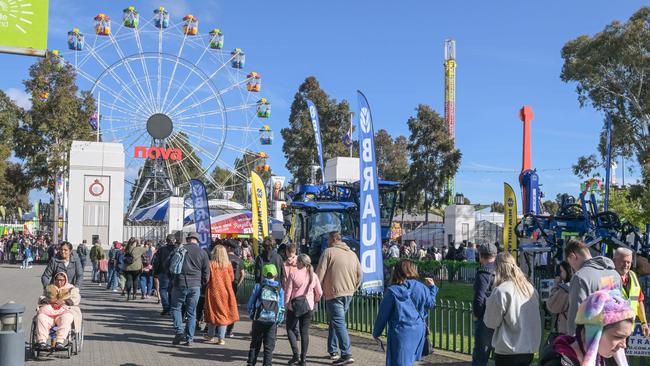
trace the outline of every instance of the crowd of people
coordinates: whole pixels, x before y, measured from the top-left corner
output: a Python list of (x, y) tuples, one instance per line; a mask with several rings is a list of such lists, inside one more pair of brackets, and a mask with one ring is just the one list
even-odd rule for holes
[[(624, 248), (615, 249), (614, 260), (601, 256), (592, 257), (590, 249), (581, 241), (571, 240), (566, 245), (563, 253), (566, 261), (559, 264), (554, 286), (546, 303), (547, 309), (555, 315), (553, 331), (545, 342), (539, 365), (544, 366), (593, 366), (627, 366), (625, 353), (626, 341), (632, 332), (635, 319), (639, 319), (645, 338), (650, 335), (643, 303), (644, 294), (637, 276), (631, 269), (633, 254), (631, 250)], [(539, 310), (539, 295), (519, 267), (514, 258), (507, 252), (498, 253), (496, 246), (490, 244), (479, 247), (480, 266), (475, 279), (473, 309), (475, 324), (475, 344), (472, 357), (472, 365), (487, 365), (489, 357), (493, 354), (496, 366), (504, 365), (531, 365), (535, 354), (542, 345), (541, 316)]]
[[(91, 282), (120, 293), (128, 301), (134, 301), (139, 290), (141, 300), (155, 295), (161, 305), (161, 316), (170, 316), (174, 331), (171, 344), (191, 347), (198, 332), (206, 342), (224, 347), (241, 317), (237, 301), (237, 292), (247, 274), (244, 261), (249, 261), (255, 285), (246, 305), (246, 314), (252, 321), (251, 331), (239, 333), (251, 339), (246, 365), (255, 365), (260, 357), (263, 365), (271, 365), (279, 327), (285, 326), (292, 355), (288, 365), (304, 365), (308, 362), (310, 323), (318, 303), (323, 300), (329, 321), (327, 351), (334, 366), (355, 363), (346, 323), (346, 314), (362, 279), (361, 265), (357, 256), (342, 239), (340, 233), (332, 231), (329, 235), (328, 246), (313, 269), (310, 255), (299, 254), (294, 244), (283, 245), (279, 250), (272, 238), (265, 238), (256, 256), (249, 244), (234, 240), (215, 240), (209, 248), (200, 248), (200, 234), (190, 232), (184, 239), (170, 235), (159, 245), (133, 238), (124, 244), (115, 241), (107, 251), (98, 240), (89, 247), (84, 241), (75, 248), (66, 242), (54, 247), (41, 279), (45, 290), (38, 316), (38, 341), (43, 341), (43, 332), (55, 323), (63, 331), (69, 330), (80, 301), (78, 289), (84, 284), (84, 266), (91, 262)], [(535, 353), (546, 343), (539, 360), (542, 366), (569, 365), (625, 366), (625, 340), (631, 333), (634, 320), (639, 318), (645, 337), (650, 336), (643, 301), (642, 280), (631, 269), (633, 253), (625, 248), (616, 249), (613, 260), (600, 256), (592, 257), (589, 248), (579, 241), (571, 240), (564, 248), (565, 261), (558, 266), (555, 286), (545, 304), (548, 310), (556, 315), (552, 332), (548, 339), (542, 340), (542, 321), (539, 310), (540, 296), (509, 252), (499, 252), (495, 244), (484, 244), (477, 248), (471, 243), (453, 251), (478, 261), (479, 266), (475, 278), (473, 303), (475, 344), (472, 356), (472, 365), (486, 365), (492, 355), (496, 365), (531, 365)], [(377, 315), (373, 335), (385, 351), (387, 365), (411, 365), (431, 351), (427, 315), (434, 306), (438, 289), (431, 278), (421, 279), (412, 256), (404, 256), (400, 247), (400, 260), (395, 264)], [(404, 254), (420, 250), (409, 241)], [(57, 347), (66, 340), (57, 334)], [(381, 335), (388, 335), (385, 348)], [(385, 252), (391, 258), (392, 244)]]
[(439, 248), (432, 246), (426, 248), (421, 244), (417, 244), (416, 240), (407, 240), (400, 243), (396, 241), (391, 241), (383, 246), (383, 257), (395, 259), (404, 258), (421, 261), (426, 260), (434, 260), (438, 261), (447, 260), (474, 262), (478, 262), (478, 247), (473, 243), (469, 241), (463, 241), (457, 248), (454, 243), (453, 245), (444, 245)]

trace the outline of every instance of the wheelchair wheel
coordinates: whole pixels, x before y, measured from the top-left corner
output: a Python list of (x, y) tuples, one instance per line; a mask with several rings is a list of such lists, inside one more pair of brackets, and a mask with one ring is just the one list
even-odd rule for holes
[(36, 337), (36, 321), (34, 320), (33, 319), (31, 327), (30, 342), (30, 352), (32, 356), (35, 360), (38, 360), (40, 355), (40, 351)]
[(69, 346), (71, 348), (71, 352), (72, 354), (77, 355), (78, 353), (78, 334), (77, 332), (73, 330), (70, 335)]
[(81, 352), (83, 348), (84, 334), (84, 327), (83, 323), (82, 323), (80, 332), (77, 335), (77, 343), (78, 341), (77, 348), (77, 353)]

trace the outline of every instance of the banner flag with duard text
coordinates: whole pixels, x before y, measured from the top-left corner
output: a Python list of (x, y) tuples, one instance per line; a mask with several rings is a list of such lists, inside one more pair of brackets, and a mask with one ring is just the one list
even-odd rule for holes
[(360, 196), (360, 250), (361, 265), (363, 274), (361, 290), (365, 292), (380, 292), (384, 290), (383, 275), (383, 265), (379, 208), (379, 192), (374, 141), (374, 133), (372, 117), (368, 101), (361, 91), (357, 91), (358, 97), (359, 118), (358, 123), (359, 128)]
[(516, 256), (517, 246), (517, 239), (515, 230), (517, 223), (517, 210), (516, 197), (514, 191), (510, 185), (504, 182), (504, 216), (503, 239), (504, 250)]
[(191, 187), (191, 196), (193, 201), (195, 230), (200, 235), (199, 246), (202, 248), (211, 248), (211, 229), (210, 216), (207, 193), (204, 185), (199, 179), (193, 179), (190, 181)]
[(268, 236), (268, 230), (269, 226), (267, 202), (264, 184), (259, 175), (255, 172), (251, 172), (250, 181), (251, 179), (251, 202), (253, 238), (253, 247), (254, 255), (257, 256), (259, 252), (259, 247), (265, 237)]

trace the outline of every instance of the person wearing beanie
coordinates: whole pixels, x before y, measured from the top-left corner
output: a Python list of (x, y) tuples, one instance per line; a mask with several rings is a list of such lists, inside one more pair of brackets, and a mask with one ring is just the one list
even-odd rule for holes
[(612, 290), (600, 290), (593, 293), (582, 302), (578, 308), (576, 315), (576, 336), (561, 336), (545, 348), (540, 357), (540, 366), (628, 366), (625, 354), (626, 343), (633, 330), (635, 314), (626, 300), (618, 289)]

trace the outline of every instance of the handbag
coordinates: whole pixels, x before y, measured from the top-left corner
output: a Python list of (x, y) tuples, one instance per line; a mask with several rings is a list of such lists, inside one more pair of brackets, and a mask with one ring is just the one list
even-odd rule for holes
[(300, 317), (306, 314), (311, 310), (309, 304), (307, 300), (306, 295), (311, 285), (311, 280), (310, 280), (306, 289), (303, 294), (292, 299), (291, 300), (291, 305), (294, 316)]
[(431, 346), (430, 337), (430, 332), (427, 320), (428, 317), (423, 317), (417, 309), (415, 305), (415, 303), (411, 297), (409, 295), (409, 299), (414, 307), (414, 308), (418, 314), (418, 317), (424, 322), (425, 328), (424, 343), (422, 352), (422, 356), (426, 356), (432, 354), (433, 352), (433, 347)]

